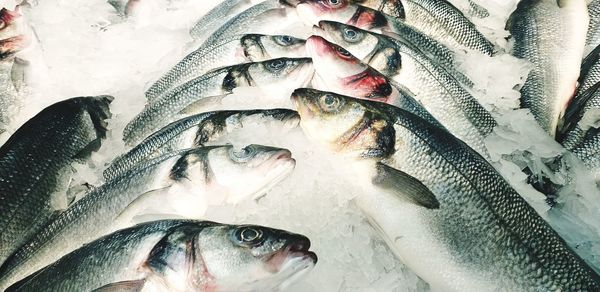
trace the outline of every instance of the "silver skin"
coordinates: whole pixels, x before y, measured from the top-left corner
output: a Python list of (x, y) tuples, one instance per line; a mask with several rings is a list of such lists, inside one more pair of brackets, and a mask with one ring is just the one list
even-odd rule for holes
[[(353, 4), (348, 0), (308, 0), (296, 5), (299, 15), (308, 23), (316, 25), (319, 20), (332, 20), (371, 30), (378, 28), (404, 37), (409, 32), (416, 35), (410, 36), (435, 48), (437, 42), (442, 43), (455, 50), (476, 51), (488, 55), (493, 55), (494, 47), (459, 10), (446, 1), (418, 0), (401, 0), (406, 18), (400, 19), (386, 15), (376, 10), (366, 7)], [(423, 34), (414, 34), (414, 30)]]
[(299, 118), (296, 112), (288, 109), (274, 109), (270, 110), (249, 110), (217, 111), (199, 114), (190, 116), (171, 123), (148, 137), (126, 153), (115, 159), (111, 164), (104, 172), (105, 179), (109, 180), (120, 175), (139, 164), (161, 155), (171, 152), (188, 148), (203, 146), (208, 142), (213, 141), (224, 132), (232, 130), (230, 127), (238, 126), (243, 128), (243, 120), (248, 117), (254, 117), (258, 116), (264, 119), (271, 119), (280, 121), (283, 123), (289, 123), (297, 125)]
[[(0, 263), (2, 263), (12, 254), (45, 226), (60, 208), (66, 208), (67, 201), (66, 190), (69, 184), (72, 164), (87, 159), (90, 153), (98, 148), (107, 131), (105, 119), (110, 118), (109, 105), (113, 98), (108, 96), (74, 98), (51, 105), (32, 118), (17, 130), (0, 149), (0, 211), (2, 215), (0, 219)], [(61, 198), (64, 204), (59, 204)]]
[[(381, 12), (385, 14), (399, 19), (405, 19), (404, 9), (402, 4), (400, 0), (350, 0), (350, 3), (370, 8)], [(281, 3), (292, 6), (296, 6), (303, 1), (297, 0), (280, 0)]]
[[(167, 154), (148, 161), (97, 188), (64, 211), (47, 226), (30, 238), (26, 244), (12, 255), (0, 268), (0, 289), (4, 289), (13, 283), (56, 260), (84, 244), (121, 227), (125, 227), (133, 222), (132, 216), (142, 214), (147, 202), (160, 202), (169, 201), (169, 196), (173, 196), (170, 190), (200, 199), (219, 193), (225, 201), (236, 201), (265, 190), (272, 182), (280, 180), (292, 170), (295, 164), (288, 150), (256, 145), (252, 145), (239, 150), (228, 145), (189, 149)], [(202, 206), (194, 206), (193, 210)]]
[(201, 17), (190, 30), (190, 34), (194, 40), (202, 40), (225, 24), (227, 21), (255, 5), (263, 2), (266, 0), (232, 0), (228, 1), (223, 1)]
[(259, 291), (274, 290), (288, 285), (313, 268), (317, 261), (316, 255), (308, 250), (311, 242), (305, 236), (262, 226), (248, 225), (230, 225), (201, 221), (163, 220), (142, 224), (116, 232), (96, 240), (70, 253), (51, 265), (11, 287), (6, 291), (184, 291)]
[(290, 36), (278, 35), (273, 36), (253, 34), (246, 34), (244, 35), (234, 35), (223, 39), (218, 43), (211, 44), (207, 46), (203, 46), (188, 55), (179, 62), (148, 89), (145, 94), (149, 101), (155, 100), (167, 91), (192, 79), (201, 76), (212, 69), (229, 66), (245, 62), (255, 62), (284, 57), (304, 57), (302, 40)]
[(590, 24), (589, 22), (587, 37), (586, 41), (586, 45), (591, 48), (594, 48), (600, 45), (600, 0), (592, 0), (588, 5), (588, 11), (590, 19)]
[(574, 93), (579, 73), (579, 69), (583, 56), (587, 29), (589, 20), (585, 1), (577, 0), (525, 0), (520, 2), (517, 8), (510, 17), (507, 26), (515, 41), (513, 52), (514, 56), (528, 60), (534, 65), (521, 91), (521, 107), (529, 108), (541, 127), (551, 136), (555, 136), (557, 125)]
[(374, 190), (358, 198), (357, 203), (400, 259), (435, 290), (444, 291), (592, 291), (600, 290), (600, 277), (580, 258), (575, 254), (559, 236), (485, 159), (452, 135), (403, 110), (384, 104), (307, 89), (298, 89), (292, 96), (301, 117), (301, 126), (308, 136), (338, 152), (353, 156), (370, 165), (375, 161), (377, 166), (367, 177), (374, 174), (371, 186)]
[[(483, 155), (488, 156), (484, 141), (497, 124), (489, 112), (445, 69), (410, 47), (404, 46), (398, 48), (399, 59), (398, 70), (391, 78), (414, 93), (416, 100), (438, 121), (453, 134)], [(317, 44), (309, 41), (307, 45), (307, 51), (311, 52), (314, 60), (316, 72), (328, 80), (340, 86), (347, 86), (351, 84), (344, 84), (344, 80), (353, 79), (352, 75), (362, 72), (367, 66), (349, 57), (341, 56), (338, 49), (325, 49), (332, 45), (321, 42)], [(349, 49), (360, 50), (360, 44)], [(344, 78), (336, 78), (341, 74)], [(363, 51), (360, 56), (365, 56)], [(318, 47), (314, 49), (308, 48)]]
[(171, 122), (186, 116), (182, 111), (195, 104), (203, 102), (209, 97), (225, 96), (232, 93), (235, 88), (246, 87), (259, 87), (265, 89), (288, 88), (292, 90), (307, 83), (313, 72), (311, 59), (305, 58), (280, 58), (261, 62), (247, 63), (214, 69), (203, 75), (174, 88), (155, 101), (147, 105), (142, 112), (135, 117), (124, 129), (123, 138), (127, 144), (132, 145)]

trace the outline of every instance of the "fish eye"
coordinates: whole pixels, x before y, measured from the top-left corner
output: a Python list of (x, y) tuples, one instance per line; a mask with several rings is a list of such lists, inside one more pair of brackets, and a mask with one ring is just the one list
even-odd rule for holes
[(360, 40), (360, 33), (357, 31), (353, 29), (349, 28), (345, 28), (343, 31), (343, 36), (344, 40), (345, 40), (352, 43), (352, 42), (356, 42)]
[(285, 63), (283, 60), (279, 59), (274, 59), (276, 60), (272, 60), (266, 63), (266, 65), (265, 65), (268, 70), (272, 72), (277, 72), (282, 70), (285, 65)]
[(328, 3), (332, 6), (338, 6), (342, 4), (342, 0), (328, 0)]
[(336, 49), (337, 53), (343, 57), (346, 58), (348, 58), (352, 56), (350, 52), (349, 52), (343, 48), (339, 46), (337, 46)]
[(274, 38), (276, 43), (282, 46), (289, 46), (293, 44), (294, 40), (291, 36), (283, 35), (279, 36), (277, 36)]
[(264, 235), (263, 230), (259, 229), (247, 226), (248, 227), (242, 227), (237, 229), (234, 233), (234, 237), (236, 241), (240, 244), (247, 245), (256, 245), (262, 242)]
[(330, 94), (326, 94), (322, 96), (321, 96), (319, 101), (322, 109), (326, 111), (334, 111), (338, 109), (341, 105), (342, 103), (341, 99)]
[(230, 155), (233, 160), (237, 162), (245, 162), (256, 155), (256, 149), (250, 145), (238, 150), (233, 149), (235, 148), (231, 148), (230, 153), (232, 155)]

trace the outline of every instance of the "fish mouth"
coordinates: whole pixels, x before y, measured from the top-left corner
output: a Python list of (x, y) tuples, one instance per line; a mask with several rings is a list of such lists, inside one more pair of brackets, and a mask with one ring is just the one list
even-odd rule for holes
[[(276, 252), (266, 261), (272, 270), (276, 272), (281, 273), (289, 269), (297, 269), (297, 265), (301, 264), (314, 266), (317, 262), (318, 258), (316, 254), (310, 250), (311, 243), (309, 239), (300, 235), (293, 235), (293, 237), (287, 240), (286, 245), (280, 250)], [(304, 268), (309, 268), (308, 266)]]
[(11, 11), (3, 7), (0, 11), (0, 30), (3, 29), (11, 24), (18, 18), (22, 15), (19, 10), (20, 10), (18, 5), (15, 10)]
[(0, 41), (0, 60), (4, 59), (13, 55), (24, 49), (27, 45), (27, 41), (24, 35), (20, 35), (12, 37)]

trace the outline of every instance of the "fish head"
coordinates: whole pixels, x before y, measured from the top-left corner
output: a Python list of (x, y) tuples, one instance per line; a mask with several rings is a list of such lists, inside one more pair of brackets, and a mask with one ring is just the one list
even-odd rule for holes
[(389, 28), (388, 18), (381, 12), (367, 7), (361, 6), (351, 3), (347, 0), (308, 0), (300, 3), (296, 6), (296, 10), (300, 18), (308, 25), (318, 25), (319, 21), (326, 20), (349, 24), (360, 28), (378, 32), (385, 28)]
[(22, 15), (19, 10), (19, 6), (18, 5), (14, 11), (9, 10), (5, 8), (0, 9), (0, 30), (3, 30), (10, 26), (18, 20)]
[[(313, 268), (317, 261), (317, 257), (315, 253), (309, 250), (311, 244), (309, 239), (305, 236), (267, 227), (252, 225), (225, 225), (204, 230), (196, 236), (195, 247), (195, 262), (202, 263), (202, 267), (196, 272), (202, 278), (206, 278), (202, 275), (205, 271), (209, 274), (214, 287), (219, 291), (269, 291), (276, 288), (283, 288), (290, 283)], [(196, 268), (200, 267), (197, 263)]]
[(240, 149), (229, 145), (211, 149), (207, 154), (208, 166), (210, 178), (209, 185), (221, 191), (223, 196), (227, 196), (226, 201), (229, 203), (236, 203), (250, 196), (262, 194), (275, 184), (279, 182), (289, 175), (295, 167), (295, 162), (290, 151), (286, 149), (279, 148), (260, 145), (249, 145)]
[(363, 63), (349, 52), (342, 47), (332, 43), (319, 36), (311, 36), (307, 41), (306, 49), (314, 61), (315, 72), (318, 75), (317, 82), (321, 82), (325, 89), (356, 97), (382, 101), (385, 102), (392, 93), (392, 86), (385, 76)]
[(380, 72), (388, 76), (397, 74), (401, 68), (401, 63), (402, 59), (399, 49), (383, 37), (372, 32), (353, 26), (335, 22), (327, 21), (320, 21), (318, 27), (314, 27), (313, 34), (321, 36), (330, 41), (343, 47), (360, 60)]
[(372, 101), (358, 99), (334, 93), (305, 88), (295, 90), (291, 97), (301, 118), (301, 127), (308, 137), (324, 145), (337, 152), (356, 154), (361, 157), (370, 157), (385, 158), (393, 153), (396, 141), (393, 121), (384, 108), (391, 106)]
[(241, 37), (241, 43), (245, 57), (254, 62), (285, 57), (306, 57), (305, 49), (304, 48), (305, 40), (286, 35), (272, 35), (248, 34)]
[(404, 7), (401, 0), (352, 0), (353, 3), (374, 9), (382, 12), (388, 15), (401, 19), (405, 19), (405, 12)]
[(299, 87), (306, 86), (312, 78), (314, 71), (312, 60), (309, 58), (278, 58), (260, 62), (256, 62), (249, 66), (247, 73), (249, 85), (259, 87), (270, 94), (277, 92), (287, 92), (288, 95), (291, 90)]

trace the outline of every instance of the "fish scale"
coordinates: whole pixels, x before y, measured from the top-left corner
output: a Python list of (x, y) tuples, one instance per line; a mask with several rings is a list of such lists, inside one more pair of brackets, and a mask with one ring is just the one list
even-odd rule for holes
[(600, 45), (600, 0), (592, 0), (588, 7), (588, 12), (590, 16), (590, 23), (588, 28), (588, 32), (586, 41), (586, 45), (592, 48), (594, 48)]
[(0, 149), (0, 211), (3, 215), (0, 219), (0, 244), (1, 248), (0, 263), (5, 260), (48, 222), (60, 206), (52, 202), (52, 197), (55, 192), (66, 199), (66, 189), (70, 178), (69, 173), (71, 164), (86, 157), (92, 149), (98, 146), (106, 131), (103, 120), (109, 117), (108, 105), (112, 101), (112, 97), (100, 96), (102, 97), (85, 97), (72, 99), (55, 104), (45, 109), (17, 130)]
[(461, 11), (445, 0), (402, 0), (406, 16), (406, 22), (427, 34), (429, 36), (453, 48), (464, 48), (480, 52), (487, 55), (492, 55), (494, 52), (494, 45), (488, 40), (476, 29), (475, 25), (468, 20)]

